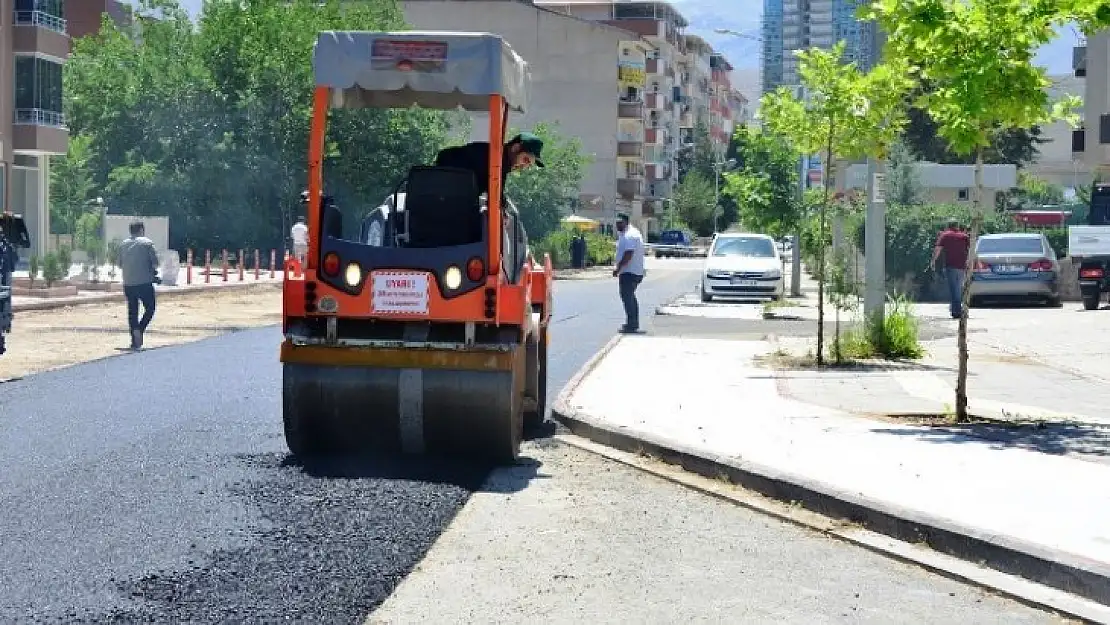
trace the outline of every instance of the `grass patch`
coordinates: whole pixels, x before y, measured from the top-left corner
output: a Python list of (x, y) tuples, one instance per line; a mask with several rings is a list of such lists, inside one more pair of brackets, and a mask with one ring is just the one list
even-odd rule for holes
[(903, 295), (897, 295), (889, 298), (890, 306), (881, 320), (876, 316), (869, 317), (862, 328), (855, 328), (843, 333), (833, 342), (832, 352), (836, 360), (860, 360), (875, 359), (898, 360), (917, 360), (924, 356), (925, 352), (918, 339), (919, 328), (917, 319), (914, 314), (912, 302)]

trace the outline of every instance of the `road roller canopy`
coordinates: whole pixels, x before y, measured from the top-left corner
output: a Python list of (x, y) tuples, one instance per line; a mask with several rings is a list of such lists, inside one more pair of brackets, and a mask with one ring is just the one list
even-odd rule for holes
[(471, 112), (489, 111), (491, 95), (501, 95), (510, 109), (520, 113), (525, 111), (529, 75), (526, 62), (499, 36), (494, 34), (441, 31), (370, 32), (354, 31), (325, 31), (318, 34), (313, 57), (316, 86), (330, 88), (329, 103), (331, 108), (406, 108), (413, 105), (431, 109), (448, 110), (460, 107)]

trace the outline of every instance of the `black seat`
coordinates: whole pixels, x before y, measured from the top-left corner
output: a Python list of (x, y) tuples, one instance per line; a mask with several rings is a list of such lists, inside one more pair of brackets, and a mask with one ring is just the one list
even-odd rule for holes
[(472, 171), (454, 167), (415, 166), (410, 169), (407, 179), (404, 211), (407, 215), (407, 247), (423, 248), (465, 245), (482, 241), (484, 213), (480, 212), (478, 188)]

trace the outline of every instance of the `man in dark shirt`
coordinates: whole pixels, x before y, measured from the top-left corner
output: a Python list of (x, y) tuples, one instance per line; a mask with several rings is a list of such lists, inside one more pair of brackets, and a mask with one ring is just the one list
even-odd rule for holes
[(943, 273), (947, 284), (950, 300), (950, 313), (952, 318), (960, 318), (962, 310), (962, 290), (966, 269), (970, 244), (969, 235), (961, 230), (957, 221), (953, 219), (949, 221), (946, 229), (939, 233), (935, 244), (932, 262), (934, 267), (943, 253), (944, 263)]
[[(464, 168), (474, 172), (479, 194), (488, 193), (490, 169), (489, 165), (490, 147), (488, 142), (472, 142), (462, 146), (446, 148), (439, 152), (435, 162), (435, 166)], [(504, 194), (506, 180), (510, 171), (527, 168), (533, 164), (541, 168), (545, 166), (540, 159), (543, 143), (539, 137), (530, 133), (522, 133), (509, 141), (504, 147), (502, 162), (502, 194)]]

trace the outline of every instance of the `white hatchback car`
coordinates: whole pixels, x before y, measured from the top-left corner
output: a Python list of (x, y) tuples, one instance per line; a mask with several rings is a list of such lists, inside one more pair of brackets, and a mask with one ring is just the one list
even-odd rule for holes
[(701, 298), (704, 303), (716, 297), (761, 298), (782, 299), (784, 292), (784, 283), (781, 258), (776, 243), (772, 237), (760, 234), (744, 233), (723, 233), (715, 236), (707, 255), (701, 281)]

